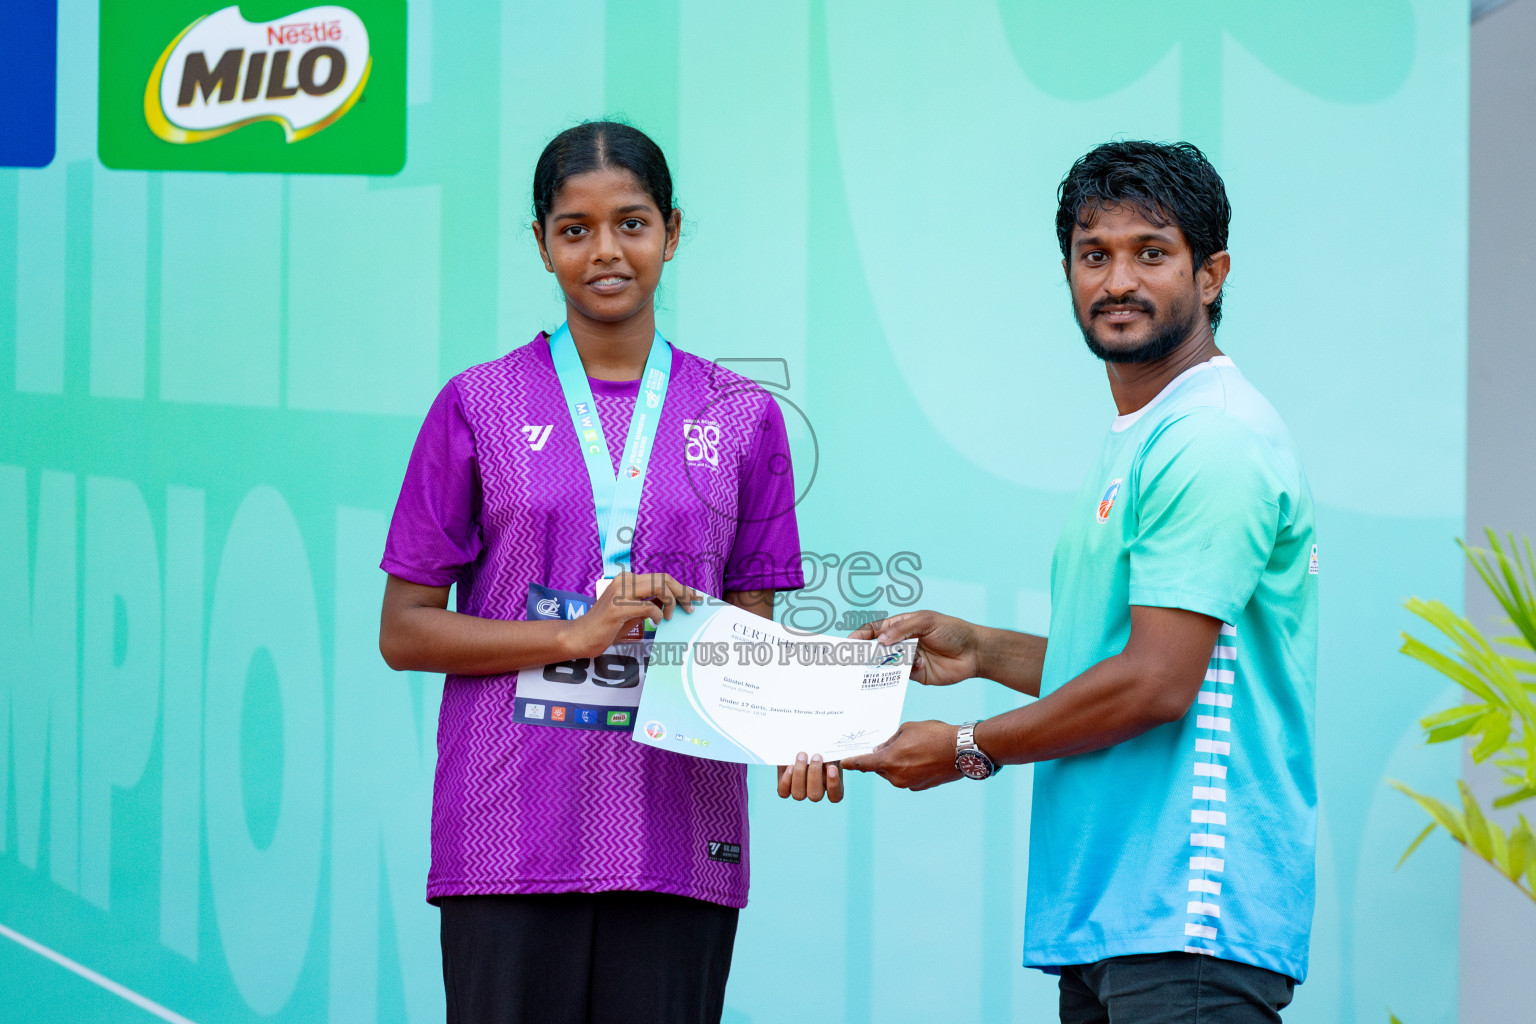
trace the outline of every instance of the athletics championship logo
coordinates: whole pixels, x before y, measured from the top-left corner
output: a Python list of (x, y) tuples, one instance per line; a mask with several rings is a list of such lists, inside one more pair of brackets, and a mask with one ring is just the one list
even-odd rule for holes
[(1097, 521), (1101, 523), (1106, 522), (1114, 505), (1122, 482), (1122, 478), (1117, 478), (1110, 483), (1098, 505), (1097, 516)]
[(103, 162), (112, 167), (141, 169), (395, 174), (404, 163), (405, 0), (358, 0), (298, 8), (285, 15), (277, 4), (249, 2), (208, 10), (208, 0), (102, 0), (99, 148)]
[(645, 732), (648, 737), (654, 740), (659, 740), (664, 738), (667, 730), (662, 722), (655, 720), (651, 720), (646, 723)]

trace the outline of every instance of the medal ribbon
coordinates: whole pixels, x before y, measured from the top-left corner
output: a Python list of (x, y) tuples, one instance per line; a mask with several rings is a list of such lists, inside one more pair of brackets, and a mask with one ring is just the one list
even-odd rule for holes
[(611, 456), (585, 371), (567, 325), (562, 325), (549, 340), (552, 361), (581, 447), (592, 489), (605, 579), (629, 569), (640, 499), (670, 377), (672, 350), (658, 331), (654, 336), (642, 376), (617, 477), (613, 474)]

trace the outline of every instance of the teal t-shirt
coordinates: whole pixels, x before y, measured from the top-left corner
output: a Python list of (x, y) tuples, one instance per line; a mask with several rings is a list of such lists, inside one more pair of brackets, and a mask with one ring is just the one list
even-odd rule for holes
[(1035, 768), (1024, 965), (1051, 968), (1117, 956), (1186, 950), (1251, 964), (1305, 980), (1313, 905), (1316, 816), (1313, 735), (1317, 624), (1317, 558), (1312, 497), (1291, 438), (1273, 408), (1224, 356), (1182, 373), (1144, 409), (1116, 420), (1094, 468), (1073, 504), (1053, 558), (1049, 640), (1041, 696), (1066, 684), (1094, 664), (1122, 652), (1129, 635), (1131, 605), (1188, 609), (1225, 622), (1196, 702), (1183, 718), (1106, 749), (1040, 763)]

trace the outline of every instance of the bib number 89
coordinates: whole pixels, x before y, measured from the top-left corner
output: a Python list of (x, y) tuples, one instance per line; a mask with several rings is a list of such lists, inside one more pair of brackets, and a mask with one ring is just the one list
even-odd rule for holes
[(627, 655), (605, 654), (593, 659), (582, 659), (545, 665), (542, 675), (545, 681), (577, 685), (590, 680), (596, 685), (611, 688), (631, 688), (638, 685), (640, 680), (640, 664), (638, 659)]

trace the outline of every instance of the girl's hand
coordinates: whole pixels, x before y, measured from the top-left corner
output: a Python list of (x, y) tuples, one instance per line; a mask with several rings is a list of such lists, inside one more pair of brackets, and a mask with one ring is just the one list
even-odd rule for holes
[(595, 657), (622, 640), (638, 621), (648, 619), (656, 623), (671, 618), (675, 608), (681, 606), (689, 614), (702, 597), (698, 592), (681, 584), (666, 573), (647, 573), (637, 574), (625, 572), (602, 585), (595, 604), (585, 614), (570, 623), (569, 642), (572, 658)]
[(797, 757), (795, 765), (779, 765), (777, 790), (779, 797), (816, 802), (825, 798), (832, 803), (839, 803), (845, 794), (840, 761), (824, 762), (820, 754), (809, 756), (802, 752)]

